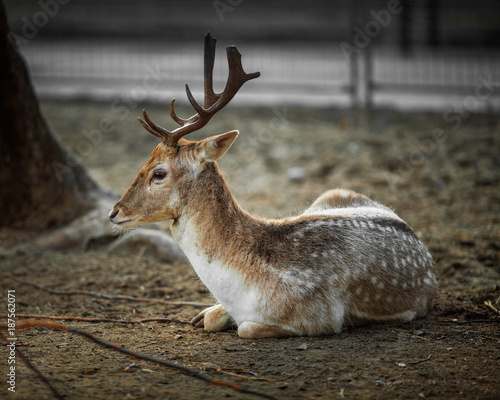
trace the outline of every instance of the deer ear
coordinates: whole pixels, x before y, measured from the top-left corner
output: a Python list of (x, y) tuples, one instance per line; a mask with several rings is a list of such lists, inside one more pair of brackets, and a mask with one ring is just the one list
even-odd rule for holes
[(205, 139), (200, 142), (197, 148), (197, 156), (199, 160), (203, 162), (206, 161), (208, 162), (215, 161), (224, 155), (230, 147), (240, 132), (236, 131), (231, 131), (220, 135), (210, 137)]

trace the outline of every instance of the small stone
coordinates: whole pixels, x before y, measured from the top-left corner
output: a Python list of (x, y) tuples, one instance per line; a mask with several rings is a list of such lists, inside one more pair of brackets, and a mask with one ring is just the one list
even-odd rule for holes
[(302, 344), (296, 347), (295, 349), (298, 350), (306, 350), (308, 346), (307, 347), (307, 343), (302, 343)]
[(82, 371), (82, 373), (85, 375), (92, 375), (96, 374), (99, 370), (99, 368), (87, 368)]
[(305, 169), (302, 167), (291, 167), (287, 169), (287, 176), (289, 180), (293, 182), (297, 182), (303, 180), (305, 177)]

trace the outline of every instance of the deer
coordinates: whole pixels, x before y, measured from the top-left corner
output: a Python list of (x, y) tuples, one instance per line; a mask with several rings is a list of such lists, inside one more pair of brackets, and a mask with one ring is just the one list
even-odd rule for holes
[(216, 305), (206, 308), (192, 319), (192, 324), (209, 332), (219, 332), (236, 327), (238, 337), (252, 339), (268, 337), (312, 336), (338, 334), (344, 327), (391, 322), (403, 323), (426, 315), (436, 291), (436, 274), (432, 256), (413, 230), (391, 209), (359, 193), (345, 189), (330, 189), (320, 196), (302, 214), (278, 219), (265, 219), (251, 215), (241, 208), (229, 189), (217, 162), (229, 149), (239, 134), (237, 129), (193, 142), (183, 137), (204, 127), (214, 115), (229, 103), (244, 83), (260, 76), (259, 72), (247, 74), (242, 67), (241, 55), (235, 46), (226, 47), (229, 69), (226, 85), (222, 92), (214, 93), (212, 80), (216, 40), (207, 34), (205, 38), (204, 69), (204, 104), (200, 106), (186, 84), (187, 99), (197, 113), (186, 119), (179, 117), (174, 110), (175, 97), (169, 105), (170, 117), (180, 126), (170, 131), (154, 123), (145, 111), (139, 121), (146, 130), (161, 140), (129, 188), (108, 214), (112, 223), (123, 229), (130, 229), (142, 224), (171, 220), (171, 235), (182, 249), (196, 273), (216, 301)]

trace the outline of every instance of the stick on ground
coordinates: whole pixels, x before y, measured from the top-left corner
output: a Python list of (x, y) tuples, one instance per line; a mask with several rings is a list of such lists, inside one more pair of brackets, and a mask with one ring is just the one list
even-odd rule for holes
[[(16, 322), (16, 330), (26, 329), (40, 327), (76, 334), (85, 338), (101, 346), (130, 356), (139, 359), (155, 363), (166, 367), (184, 372), (195, 378), (216, 386), (223, 386), (242, 393), (250, 394), (269, 399), (275, 399), (273, 396), (253, 390), (232, 382), (224, 381), (210, 378), (194, 370), (181, 365), (144, 354), (134, 352), (128, 349), (106, 342), (87, 332), (74, 328), (50, 321), (40, 321), (30, 319)], [(8, 325), (0, 325), (0, 331), (4, 331), (8, 329)], [(41, 374), (37, 372), (38, 375), (42, 376)], [(44, 377), (44, 381), (48, 382)]]
[(208, 307), (213, 306), (213, 304), (193, 302), (172, 301), (168, 301), (150, 298), (142, 298), (130, 296), (112, 295), (88, 291), (67, 291), (54, 289), (29, 281), (23, 280), (12, 274), (5, 274), (10, 278), (20, 283), (31, 286), (55, 295), (62, 295), (66, 296), (81, 295), (89, 296), (114, 300), (120, 300), (140, 302), (146, 302), (163, 304), (168, 305), (185, 305), (199, 307)]
[[(80, 317), (70, 316), (51, 316), (47, 315), (25, 314), (16, 314), (16, 318), (29, 319), (45, 319), (65, 321), (77, 321), (95, 323), (100, 323), (107, 322), (111, 323), (132, 324), (141, 324), (149, 322), (171, 323), (175, 323), (191, 325), (189, 321), (180, 320), (169, 318), (150, 318), (135, 320), (125, 320), (105, 318)], [(8, 315), (1, 315), (0, 319), (6, 319)]]
[(490, 300), (484, 301), (484, 306), (497, 315), (500, 315), (500, 310), (494, 306)]
[(428, 357), (424, 359), (411, 362), (408, 362), (408, 364), (410, 364), (414, 365), (419, 364), (426, 361), (430, 360), (432, 356), (432, 354), (428, 356)]
[[(49, 388), (56, 398), (60, 400), (64, 400), (66, 398), (58, 392), (52, 385), (48, 380), (24, 354), (16, 345), (15, 347), (15, 353), (19, 356), (29, 369), (31, 369), (45, 384)], [(0, 329), (0, 339), (4, 341), (8, 345), (9, 343), (8, 339), (2, 331), (5, 329)]]

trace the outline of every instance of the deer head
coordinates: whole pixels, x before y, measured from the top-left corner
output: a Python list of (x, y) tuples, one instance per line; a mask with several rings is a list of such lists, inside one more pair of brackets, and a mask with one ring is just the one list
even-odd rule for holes
[(187, 84), (186, 87), (187, 98), (197, 113), (186, 119), (180, 118), (174, 111), (174, 99), (170, 102), (169, 110), (171, 118), (181, 126), (171, 132), (154, 123), (144, 109), (143, 114), (144, 119), (138, 118), (140, 122), (147, 131), (163, 140), (153, 151), (148, 161), (139, 172), (135, 180), (110, 213), (109, 217), (112, 222), (125, 229), (131, 228), (141, 224), (173, 219), (177, 219), (181, 213), (183, 204), (189, 196), (189, 187), (194, 184), (197, 176), (206, 164), (214, 162), (226, 152), (238, 135), (237, 130), (220, 135), (210, 137), (200, 141), (183, 140), (183, 136), (200, 129), (208, 123), (214, 114), (227, 105), (246, 81), (259, 77), (259, 72), (248, 74), (244, 72), (241, 62), (241, 55), (234, 46), (226, 47), (229, 67), (229, 74), (225, 88), (221, 93), (214, 93), (212, 76), (215, 57), (216, 40), (207, 34), (205, 38), (204, 67), (204, 103), (201, 107), (194, 98)]

